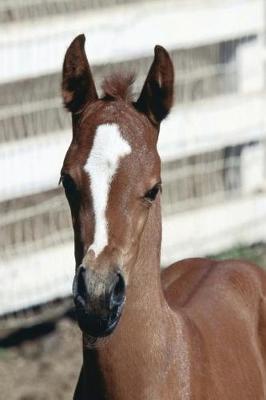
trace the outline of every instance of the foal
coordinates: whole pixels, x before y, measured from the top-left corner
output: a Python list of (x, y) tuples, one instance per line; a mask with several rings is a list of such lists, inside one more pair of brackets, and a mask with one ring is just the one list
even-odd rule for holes
[(83, 333), (83, 364), (75, 394), (74, 400), (207, 400), (266, 400), (265, 357), (265, 273), (257, 267), (247, 263), (234, 261), (220, 262), (202, 259), (193, 259), (181, 261), (160, 272), (161, 223), (160, 194), (161, 190), (160, 163), (157, 146), (160, 124), (170, 110), (173, 100), (174, 73), (170, 57), (164, 48), (156, 45), (154, 59), (138, 100), (133, 102), (130, 95), (131, 77), (114, 76), (104, 81), (102, 98), (98, 97), (84, 48), (85, 36), (80, 34), (68, 48), (64, 61), (62, 90), (65, 107), (72, 113), (73, 137), (62, 167), (61, 178), (71, 209), (75, 239), (76, 274), (72, 285), (79, 325)]

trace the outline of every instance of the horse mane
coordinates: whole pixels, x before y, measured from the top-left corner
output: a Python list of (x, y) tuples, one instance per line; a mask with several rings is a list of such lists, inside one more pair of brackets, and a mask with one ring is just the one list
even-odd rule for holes
[(125, 73), (121, 74), (117, 73), (113, 73), (113, 74), (105, 78), (101, 86), (104, 94), (105, 98), (113, 100), (123, 100), (127, 102), (131, 102), (133, 98), (132, 87), (135, 80), (135, 73)]

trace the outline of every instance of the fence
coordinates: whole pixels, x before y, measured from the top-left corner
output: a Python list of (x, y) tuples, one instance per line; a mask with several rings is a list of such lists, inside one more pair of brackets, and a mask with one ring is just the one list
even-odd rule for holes
[(98, 86), (103, 76), (114, 70), (134, 70), (139, 74), (135, 86), (135, 94), (139, 91), (152, 59), (153, 44), (160, 43), (170, 50), (174, 62), (176, 79), (174, 110), (161, 128), (159, 147), (163, 162), (163, 265), (182, 257), (215, 253), (241, 243), (248, 244), (264, 240), (266, 232), (265, 142), (266, 136), (265, 93), (264, 2), (260, 0), (190, 1), (134, 1), (110, 0), (107, 5), (98, 0), (88, 2), (61, 0), (15, 2), (10, 0), (2, 2), (0, 9), (0, 49), (3, 61), (0, 66), (0, 169), (2, 173), (0, 196), (0, 280), (0, 314), (6, 314), (67, 296), (70, 292), (74, 269), (73, 242), (69, 211), (61, 189), (57, 184), (62, 161), (71, 137), (70, 118), (62, 108), (60, 96), (60, 71), (65, 48), (76, 34), (84, 30), (87, 36), (87, 50)]

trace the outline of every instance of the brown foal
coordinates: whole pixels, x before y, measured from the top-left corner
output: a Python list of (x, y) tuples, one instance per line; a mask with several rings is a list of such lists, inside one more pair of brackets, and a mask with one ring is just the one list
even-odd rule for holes
[(71, 209), (75, 239), (76, 274), (72, 286), (78, 321), (83, 334), (83, 364), (74, 396), (74, 400), (189, 400), (193, 399), (232, 400), (266, 400), (265, 353), (266, 324), (265, 303), (266, 280), (264, 271), (253, 265), (237, 261), (214, 261), (207, 259), (191, 259), (178, 262), (161, 272), (160, 268), (161, 222), (160, 194), (161, 190), (160, 159), (156, 148), (160, 124), (170, 110), (173, 100), (174, 71), (171, 60), (165, 48), (156, 45), (154, 59), (138, 100), (134, 103), (130, 94), (131, 77), (115, 75), (104, 81), (102, 98), (98, 96), (84, 48), (85, 36), (80, 34), (68, 48), (64, 61), (62, 90), (65, 107), (72, 113), (73, 137), (62, 167), (61, 178)]

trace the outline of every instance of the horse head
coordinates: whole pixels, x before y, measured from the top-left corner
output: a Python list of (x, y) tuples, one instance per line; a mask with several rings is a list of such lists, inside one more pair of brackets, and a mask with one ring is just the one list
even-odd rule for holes
[(133, 79), (130, 75), (113, 75), (103, 81), (103, 95), (99, 98), (84, 48), (85, 36), (80, 34), (71, 44), (66, 53), (63, 68), (63, 77), (62, 90), (65, 107), (72, 113), (73, 131), (72, 141), (66, 154), (61, 173), (61, 179), (71, 211), (75, 240), (76, 273), (73, 285), (73, 292), (80, 328), (91, 337), (101, 337), (109, 335), (115, 328), (120, 318), (126, 299), (128, 285), (133, 285), (132, 276), (142, 234), (146, 221), (155, 203), (160, 201), (161, 182), (160, 171), (160, 160), (157, 150), (157, 142), (161, 122), (167, 115), (173, 103), (173, 85), (174, 75), (172, 62), (166, 50), (160, 46), (155, 46), (154, 59), (138, 99), (133, 101), (131, 90)]

